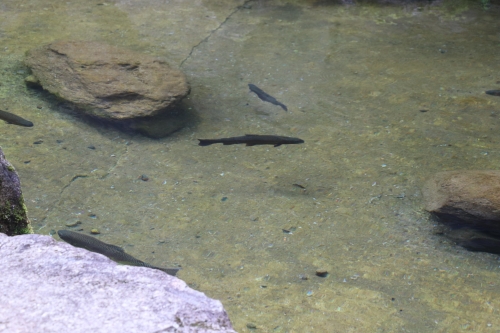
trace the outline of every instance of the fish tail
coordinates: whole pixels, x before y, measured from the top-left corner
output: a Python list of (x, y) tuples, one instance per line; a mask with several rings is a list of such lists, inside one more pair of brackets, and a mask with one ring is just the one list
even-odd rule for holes
[(287, 106), (283, 104), (278, 102), (278, 105), (282, 107), (285, 111), (288, 111)]
[(176, 276), (177, 272), (181, 269), (179, 268), (156, 268), (172, 276)]
[(207, 146), (218, 142), (217, 140), (203, 139), (198, 139), (199, 141), (199, 146)]

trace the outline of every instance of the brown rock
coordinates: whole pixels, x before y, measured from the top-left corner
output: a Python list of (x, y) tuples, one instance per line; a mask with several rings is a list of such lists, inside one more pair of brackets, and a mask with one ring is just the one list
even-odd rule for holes
[(474, 223), (480, 221), (498, 221), (498, 227), (500, 227), (500, 171), (494, 170), (489, 171), (457, 171), (441, 172), (436, 174), (425, 183), (423, 190), (426, 210), (439, 214), (446, 214), (455, 216), (470, 223)]
[(21, 190), (19, 178), (13, 166), (6, 160), (0, 147), (0, 232), (11, 236), (32, 233), (31, 226), (27, 217), (26, 209)]
[(426, 210), (437, 216), (446, 226), (444, 230), (445, 235), (470, 250), (500, 253), (500, 171), (493, 170), (485, 171), (453, 171), (437, 173), (426, 182), (422, 190)]
[(93, 116), (109, 119), (120, 120), (152, 116), (159, 114), (173, 106), (189, 93), (189, 86), (184, 75), (181, 71), (172, 68), (166, 63), (153, 57), (117, 47), (98, 42), (88, 42), (78, 41), (68, 42), (60, 41), (31, 50), (27, 53), (26, 64), (31, 68), (34, 77), (32, 81), (38, 81), (44, 89), (60, 97), (77, 105), (79, 109)]

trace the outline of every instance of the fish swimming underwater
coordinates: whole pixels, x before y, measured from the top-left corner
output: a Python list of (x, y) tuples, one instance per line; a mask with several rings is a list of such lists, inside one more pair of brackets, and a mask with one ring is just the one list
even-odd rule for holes
[(0, 118), (10, 124), (14, 124), (16, 125), (28, 127), (32, 127), (33, 123), (32, 122), (25, 119), (12, 113), (0, 110)]
[(256, 86), (252, 84), (248, 84), (249, 88), (252, 92), (256, 93), (259, 98), (263, 101), (265, 101), (281, 107), (286, 111), (288, 110), (286, 105), (278, 101), (273, 97), (266, 93), (262, 90)]
[(246, 146), (263, 145), (273, 145), (275, 148), (283, 144), (297, 144), (304, 143), (304, 140), (298, 138), (281, 136), (269, 135), (263, 135), (245, 134), (245, 136), (225, 138), (215, 139), (199, 139), (199, 146), (207, 146), (212, 144), (221, 143), (224, 145), (242, 144), (246, 144)]
[(500, 96), (500, 90), (487, 90), (489, 91), (485, 91), (485, 93), (491, 95), (496, 96)]
[(57, 232), (60, 238), (73, 246), (83, 248), (89, 251), (98, 253), (106, 256), (117, 263), (134, 266), (141, 266), (160, 270), (174, 277), (179, 270), (178, 268), (162, 268), (151, 265), (141, 261), (128, 254), (120, 247), (105, 243), (91, 236), (80, 233), (67, 230), (59, 230)]

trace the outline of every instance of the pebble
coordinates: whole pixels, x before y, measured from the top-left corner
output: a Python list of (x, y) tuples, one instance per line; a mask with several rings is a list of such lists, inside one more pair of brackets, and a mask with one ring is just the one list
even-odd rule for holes
[(100, 234), (100, 231), (97, 229), (95, 228), (90, 230), (91, 234)]
[(251, 323), (247, 323), (247, 325), (246, 325), (248, 329), (256, 329), (257, 327), (255, 324)]
[(327, 270), (319, 269), (317, 270), (316, 271), (316, 276), (321, 277), (327, 277), (328, 275), (328, 274)]
[(76, 220), (74, 221), (70, 221), (65, 223), (66, 227), (74, 227), (82, 223), (80, 222), (82, 221)]
[(140, 179), (143, 181), (148, 181), (149, 179), (150, 178), (146, 175), (144, 174), (140, 176)]

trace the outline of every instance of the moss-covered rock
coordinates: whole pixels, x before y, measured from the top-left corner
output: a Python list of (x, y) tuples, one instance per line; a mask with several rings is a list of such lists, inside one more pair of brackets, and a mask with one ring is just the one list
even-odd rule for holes
[(0, 149), (0, 232), (11, 236), (16, 235), (33, 233), (30, 223), (27, 216), (27, 211), (22, 194), (20, 181), (14, 167), (6, 160), (2, 150)]

